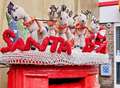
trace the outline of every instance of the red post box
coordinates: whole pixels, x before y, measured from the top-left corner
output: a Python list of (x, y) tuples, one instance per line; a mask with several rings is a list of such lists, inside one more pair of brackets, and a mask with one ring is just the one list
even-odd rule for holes
[(81, 53), (76, 51), (71, 55), (69, 55), (65, 53), (58, 54), (56, 53), (51, 53), (47, 50), (44, 52), (35, 51), (17, 52), (2, 54), (0, 58), (0, 62), (5, 64), (9, 64), (10, 66), (10, 68), (8, 72), (8, 88), (100, 88), (100, 86), (98, 80), (99, 70), (98, 72), (99, 66), (98, 68), (99, 64), (107, 63), (109, 61), (108, 56), (108, 54), (86, 53)]
[(98, 67), (93, 65), (89, 65), (75, 66), (53, 66), (55, 65), (48, 66), (42, 65), (38, 66), (34, 65), (12, 65), (8, 73), (8, 88), (99, 88), (99, 83), (97, 78), (98, 72)]

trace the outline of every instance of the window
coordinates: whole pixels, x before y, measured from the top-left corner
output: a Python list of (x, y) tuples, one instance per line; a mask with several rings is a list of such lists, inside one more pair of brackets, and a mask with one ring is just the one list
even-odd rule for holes
[(120, 26), (117, 26), (116, 29), (116, 54), (119, 55), (120, 55)]
[(116, 80), (117, 84), (120, 84), (120, 62), (117, 62), (116, 65), (116, 69), (117, 73), (116, 71), (116, 77), (117, 75)]

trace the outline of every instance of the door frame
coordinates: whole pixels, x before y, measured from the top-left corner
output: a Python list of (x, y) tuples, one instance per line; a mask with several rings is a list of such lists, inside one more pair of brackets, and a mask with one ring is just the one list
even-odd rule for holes
[(116, 51), (116, 27), (119, 26), (120, 26), (120, 23), (114, 23), (114, 88), (120, 88), (120, 84), (117, 84), (117, 80), (116, 82), (117, 78), (117, 73), (116, 75), (117, 71), (116, 64), (118, 62), (120, 62), (120, 56), (117, 56)]

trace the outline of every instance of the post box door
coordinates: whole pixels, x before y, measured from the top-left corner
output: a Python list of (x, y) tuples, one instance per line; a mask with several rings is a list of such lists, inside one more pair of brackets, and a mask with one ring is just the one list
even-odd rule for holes
[(24, 77), (24, 88), (48, 88), (48, 77), (43, 74), (44, 75), (40, 74), (26, 74)]

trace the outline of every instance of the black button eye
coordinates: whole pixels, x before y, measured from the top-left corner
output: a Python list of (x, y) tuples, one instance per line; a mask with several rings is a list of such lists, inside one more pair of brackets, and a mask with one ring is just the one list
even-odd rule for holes
[(81, 21), (84, 23), (84, 20)]
[(17, 16), (15, 16), (15, 19), (17, 19)]
[(62, 17), (60, 17), (60, 20), (62, 20)]
[(18, 17), (16, 16), (15, 15), (14, 20), (17, 21)]

